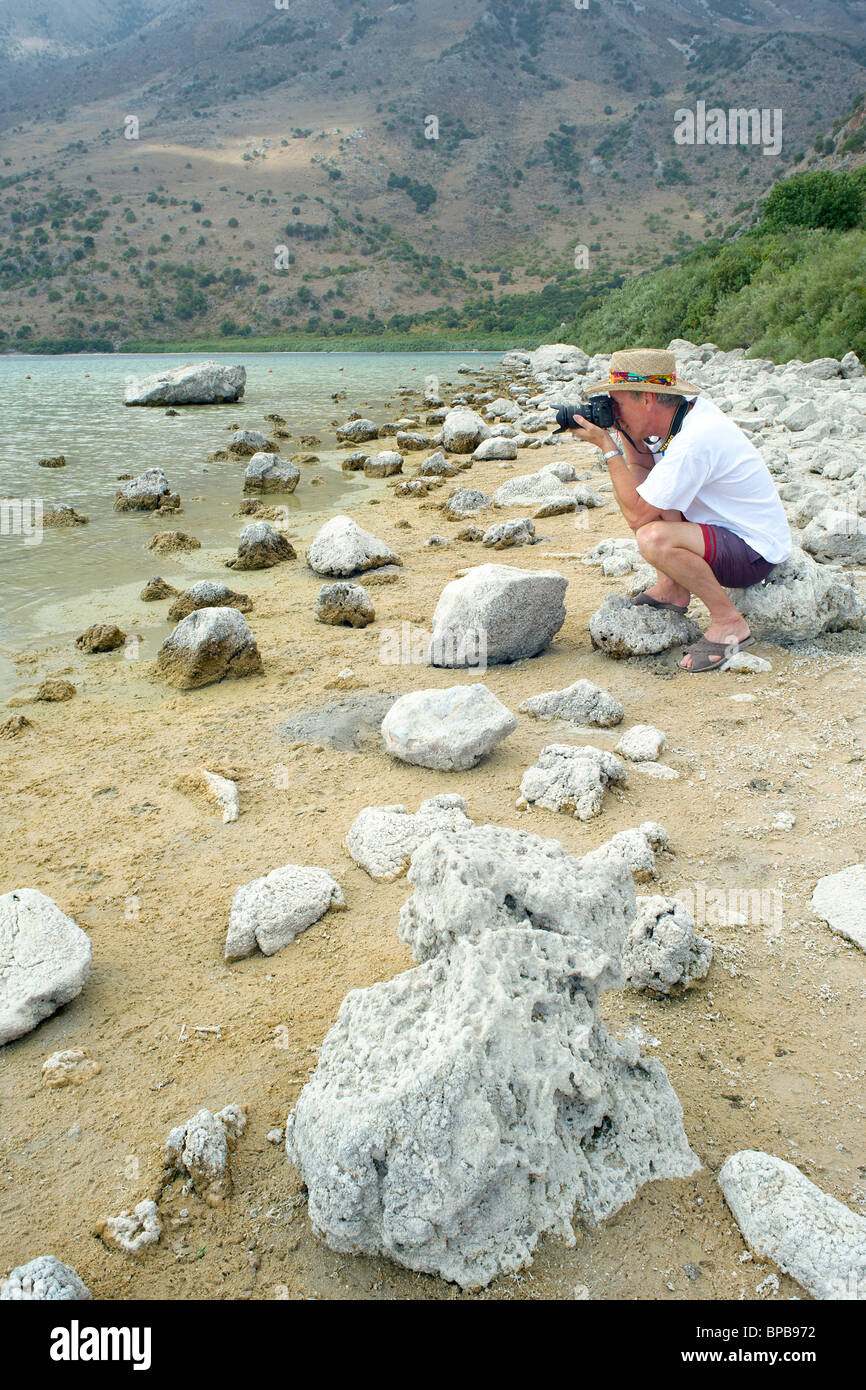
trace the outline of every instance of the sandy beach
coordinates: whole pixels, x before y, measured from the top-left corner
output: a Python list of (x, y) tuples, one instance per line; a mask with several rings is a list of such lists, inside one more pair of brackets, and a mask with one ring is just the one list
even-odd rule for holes
[[(687, 675), (677, 669), (678, 651), (620, 663), (592, 648), (587, 621), (607, 593), (627, 590), (577, 558), (603, 537), (629, 535), (615, 505), (536, 521), (540, 543), (499, 554), (455, 537), (465, 527), (416, 497), (396, 497), (384, 482), (352, 515), (403, 558), (394, 582), (369, 582), (377, 620), (364, 630), (323, 626), (312, 616), (322, 579), (304, 565), (303, 543), (328, 516), (307, 513), (294, 541), (298, 559), (260, 573), (225, 572), (227, 583), (253, 597), (249, 620), (261, 652), (265, 674), (180, 693), (154, 680), (152, 660), (125, 661), (123, 651), (85, 657), (66, 639), (18, 662), (22, 689), (59, 674), (78, 687), (70, 702), (19, 707), (33, 727), (0, 743), (5, 888), (38, 887), (83, 927), (93, 941), (93, 974), (77, 999), (1, 1053), (0, 1271), (47, 1251), (74, 1266), (98, 1299), (196, 1299), (735, 1299), (807, 1297), (794, 1282), (749, 1254), (714, 1177), (729, 1153), (755, 1147), (785, 1158), (854, 1210), (866, 1212), (866, 1172), (861, 1163), (864, 1061), (862, 952), (812, 917), (808, 900), (818, 878), (848, 865), (866, 822), (866, 717), (863, 706), (863, 636), (845, 632), (787, 649), (761, 643), (771, 673)], [(708, 978), (680, 998), (659, 1001), (631, 991), (605, 993), (601, 1013), (618, 1038), (638, 1028), (643, 1050), (663, 1063), (683, 1107), (686, 1133), (704, 1168), (693, 1178), (652, 1183), (601, 1228), (578, 1232), (574, 1249), (547, 1238), (530, 1268), (473, 1295), (382, 1259), (336, 1255), (310, 1231), (300, 1176), (267, 1132), (283, 1126), (346, 993), (410, 968), (413, 957), (396, 935), (397, 913), (412, 890), (405, 878), (377, 884), (352, 861), (342, 842), (362, 807), (400, 803), (415, 812), (423, 798), (459, 791), (475, 823), (518, 827), (557, 840), (577, 856), (644, 820), (661, 821), (671, 840), (649, 892), (746, 893), (774, 906), (757, 920), (706, 923), (716, 953)], [(567, 575), (567, 622), (542, 656), (486, 670), (483, 683), (514, 712), (526, 697), (589, 678), (625, 705), (624, 724), (576, 738), (573, 726), (519, 716), (519, 729), (474, 770), (448, 775), (398, 763), (379, 750), (347, 751), (289, 741), (277, 729), (286, 720), (338, 698), (471, 683), (476, 673), (382, 662), (382, 633), (408, 623), (428, 630), (439, 592), (461, 569), (490, 560)], [(174, 1186), (161, 1202), (164, 1236), (137, 1260), (109, 1251), (93, 1233), (99, 1218), (130, 1209), (158, 1184), (166, 1133), (204, 1105), (216, 1111), (232, 1101), (248, 1107), (248, 1124), (233, 1157), (234, 1194), (215, 1209)], [(631, 723), (652, 723), (667, 734), (666, 762), (680, 777), (661, 782), (631, 765), (626, 788), (606, 793), (603, 814), (587, 822), (539, 808), (515, 809), (521, 775), (549, 742), (586, 742), (610, 750)], [(280, 953), (227, 965), (222, 952), (234, 888), (289, 862), (325, 867), (343, 887), (348, 910), (328, 914)], [(166, 603), (140, 603), (137, 580), (79, 614), (81, 627), (109, 618), (127, 630), (169, 626)], [(593, 468), (597, 451), (570, 443), (521, 456), (510, 472), (480, 461), (454, 481), (491, 493), (507, 478), (560, 457)], [(41, 1064), (54, 1050), (84, 1047), (103, 1069), (84, 1084), (51, 1091), (40, 1083)], [(218, 807), (195, 788), (201, 766), (238, 781), (241, 818), (223, 825)], [(192, 583), (205, 556), (198, 551), (181, 562)], [(141, 574), (159, 573), (160, 560), (144, 553)], [(788, 831), (772, 828), (783, 810), (796, 818)], [(484, 512), (488, 524), (527, 511)], [(449, 539), (444, 548), (424, 545), (434, 532)], [(355, 672), (347, 690), (337, 680), (345, 667)]]

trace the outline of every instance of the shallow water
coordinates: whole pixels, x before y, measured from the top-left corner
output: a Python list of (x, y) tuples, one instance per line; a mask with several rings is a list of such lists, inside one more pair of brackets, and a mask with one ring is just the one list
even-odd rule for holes
[[(40, 499), (44, 508), (63, 501), (91, 519), (88, 525), (42, 531), (40, 540), (0, 525), (0, 695), (23, 679), (8, 660), (11, 654), (110, 616), (110, 597), (121, 586), (135, 595), (152, 574), (187, 585), (202, 577), (228, 581), (223, 566), (248, 518), (234, 517), (242, 499), (244, 461), (207, 463), (207, 455), (227, 445), (230, 424), (271, 432), (265, 414), (280, 413), (293, 437), (281, 443), (284, 458), (301, 451), (298, 434), (319, 435), (318, 464), (303, 465), (296, 493), (265, 498), (289, 509), (288, 535), (306, 536), (313, 528), (312, 514), (340, 512), (383, 490), (383, 483), (340, 470), (345, 450), (335, 448), (334, 422), (356, 409), (381, 423), (405, 413), (396, 387), (422, 388), (428, 375), (462, 388), (471, 379), (455, 374), (461, 360), (478, 367), (498, 364), (502, 353), (457, 353), (277, 353), (241, 355), (163, 354), (0, 357), (0, 395), (3, 424), (0, 451), (0, 499), (21, 499), (25, 509)], [(226, 363), (243, 362), (248, 372), (245, 396), (236, 404), (180, 408), (178, 416), (166, 416), (164, 407), (130, 408), (123, 406), (123, 389), (128, 376), (147, 376), (184, 362), (206, 358)], [(138, 474), (154, 465), (163, 468), (173, 491), (181, 493), (182, 512), (171, 518), (113, 511), (118, 474)], [(204, 550), (177, 557), (158, 557), (145, 548), (154, 532), (169, 529), (185, 530), (200, 539)], [(65, 454), (68, 466), (57, 470), (37, 467), (39, 458)], [(336, 404), (330, 395), (346, 390), (346, 399)], [(394, 443), (372, 441), (376, 450)], [(314, 475), (324, 482), (311, 487)]]

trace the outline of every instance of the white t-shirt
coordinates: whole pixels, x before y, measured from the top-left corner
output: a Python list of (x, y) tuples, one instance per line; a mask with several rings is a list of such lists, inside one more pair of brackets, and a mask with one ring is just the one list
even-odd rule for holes
[(767, 561), (778, 564), (790, 556), (792, 549), (791, 535), (782, 503), (765, 462), (740, 428), (709, 400), (699, 396), (664, 454), (654, 453), (655, 464), (645, 481), (636, 487), (639, 495), (655, 508), (679, 510), (687, 521), (718, 526), (735, 533)]

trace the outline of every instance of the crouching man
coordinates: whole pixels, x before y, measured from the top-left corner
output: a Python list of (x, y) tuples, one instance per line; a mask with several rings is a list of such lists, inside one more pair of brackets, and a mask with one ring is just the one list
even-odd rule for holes
[(589, 422), (571, 432), (602, 449), (620, 511), (635, 534), (641, 555), (657, 570), (657, 582), (634, 599), (633, 603), (685, 613), (693, 594), (702, 600), (710, 613), (710, 624), (701, 640), (686, 649), (681, 668), (694, 672), (716, 669), (725, 659), (754, 642), (747, 623), (726, 592), (727, 588), (746, 588), (761, 581), (792, 552), (788, 521), (768, 468), (745, 434), (693, 385), (677, 377), (674, 354), (663, 350), (634, 350), (613, 353), (608, 381), (591, 383), (586, 394), (605, 393), (611, 397), (621, 448), (608, 432)]

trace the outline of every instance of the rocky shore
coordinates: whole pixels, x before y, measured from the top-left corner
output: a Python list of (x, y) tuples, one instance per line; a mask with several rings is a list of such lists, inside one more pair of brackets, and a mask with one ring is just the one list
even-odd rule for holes
[[(5, 1110), (0, 1275), (50, 1252), (63, 1265), (12, 1278), (10, 1289), (83, 1286), (96, 1298), (723, 1298), (858, 1297), (862, 1226), (863, 943), (853, 875), (866, 819), (866, 414), (866, 375), (855, 358), (775, 366), (680, 341), (677, 362), (762, 448), (792, 522), (796, 551), (781, 580), (746, 596), (759, 644), (730, 670), (693, 678), (678, 670), (679, 643), (707, 614), (638, 616), (626, 600), (647, 578), (593, 448), (549, 439), (556, 405), (573, 402), (607, 364), (562, 344), (505, 356), (501, 368), (403, 390), (398, 420), (344, 419), (345, 464), (383, 482), (348, 518), (308, 510), (286, 538), (278, 500), (308, 475), (256, 441), (243, 466), (264, 498), (241, 519), (231, 587), (201, 580), (201, 551), (174, 551), (188, 584), (159, 584), (145, 553), (139, 582), (88, 616), (81, 638), (21, 661), (22, 685), (0, 717), (6, 872), (0, 888), (0, 950), (15, 938), (76, 943), (76, 979), (28, 976), (17, 988), (31, 1011), (0, 1009)], [(841, 1264), (791, 1255), (783, 1239), (789, 1216), (815, 1211), (840, 1233)], [(168, 481), (127, 482), (121, 504), (175, 505)], [(444, 1148), (417, 1107), (422, 1095), (439, 1096)], [(129, 644), (142, 629), (161, 632), (159, 653), (145, 660)], [(773, 1161), (786, 1216), (765, 1202)], [(332, 1182), (336, 1151), (352, 1188)], [(479, 1157), (506, 1176), (491, 1188)]]

